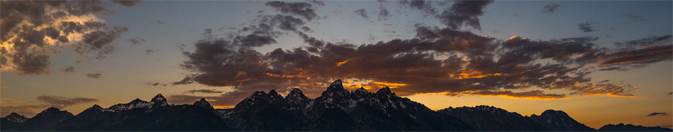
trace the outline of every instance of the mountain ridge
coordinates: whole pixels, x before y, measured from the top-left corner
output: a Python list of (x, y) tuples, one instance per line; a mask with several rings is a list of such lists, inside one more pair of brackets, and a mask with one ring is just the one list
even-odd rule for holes
[[(456, 108), (449, 107), (438, 111), (434, 111), (422, 104), (403, 97), (399, 97), (387, 87), (380, 88), (375, 92), (370, 92), (363, 88), (359, 88), (352, 91), (345, 90), (340, 79), (330, 84), (320, 96), (313, 99), (306, 97), (300, 89), (294, 88), (284, 97), (274, 90), (268, 92), (260, 91), (253, 92), (250, 96), (240, 101), (233, 109), (214, 109), (206, 99), (202, 98), (191, 105), (169, 105), (166, 98), (159, 93), (148, 102), (137, 98), (127, 103), (119, 103), (106, 108), (95, 105), (74, 116), (67, 111), (61, 111), (56, 108), (48, 108), (36, 116), (25, 121), (30, 122), (35, 126), (36, 122), (43, 122), (48, 125), (37, 129), (28, 129), (24, 127), (10, 130), (56, 130), (79, 131), (100, 131), (104, 130), (127, 131), (141, 131), (145, 130), (156, 131), (173, 130), (198, 131), (202, 130), (209, 131), (321, 131), (476, 131), (597, 131), (576, 121), (563, 111), (547, 110), (540, 115), (522, 116), (515, 112), (509, 112), (503, 109), (491, 106), (460, 107)], [(628, 125), (615, 125), (609, 124), (598, 130), (669, 130), (671, 129)], [(70, 116), (58, 117), (58, 121), (34, 121), (49, 115), (61, 112), (70, 114)], [(17, 123), (21, 126), (26, 126), (26, 123)], [(6, 122), (3, 117), (3, 125), (10, 122)], [(12, 118), (19, 114), (11, 114)]]

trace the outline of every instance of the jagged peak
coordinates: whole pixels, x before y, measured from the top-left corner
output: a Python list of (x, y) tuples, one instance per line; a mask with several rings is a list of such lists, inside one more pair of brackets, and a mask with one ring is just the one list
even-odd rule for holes
[(202, 98), (198, 101), (194, 102), (194, 104), (192, 105), (199, 106), (205, 108), (211, 108), (211, 109), (213, 108), (209, 102), (206, 102), (208, 101), (204, 98)]
[(21, 116), (21, 115), (15, 112), (13, 112), (8, 115), (9, 116)]
[(268, 95), (274, 96), (275, 95), (280, 95), (273, 89), (269, 91)]
[(27, 120), (28, 118), (15, 112), (12, 112), (12, 113), (2, 118), (13, 122), (23, 122)]
[(331, 85), (332, 87), (332, 85), (337, 86), (342, 85), (342, 80), (340, 79), (338, 79), (334, 81)]
[(392, 93), (389, 87), (385, 86), (387, 87), (384, 87), (380, 89), (375, 93), (379, 94), (392, 94)]
[(267, 95), (267, 93), (263, 91), (256, 91), (250, 96), (260, 96)]
[(362, 93), (368, 93), (368, 91), (363, 87), (356, 89), (355, 92)]
[(94, 104), (91, 108), (100, 109), (104, 109), (102, 107), (96, 104)]
[(160, 93), (158, 94), (152, 98), (151, 102), (162, 102), (166, 101), (166, 98)]
[(293, 98), (306, 98), (306, 97), (300, 89), (296, 88), (295, 88), (285, 97), (286, 99)]
[(147, 101), (142, 100), (138, 98), (135, 99), (130, 102), (131, 104), (142, 103), (147, 103)]
[(52, 112), (56, 111), (60, 111), (61, 110), (55, 107), (50, 107), (46, 109), (41, 112), (41, 113)]

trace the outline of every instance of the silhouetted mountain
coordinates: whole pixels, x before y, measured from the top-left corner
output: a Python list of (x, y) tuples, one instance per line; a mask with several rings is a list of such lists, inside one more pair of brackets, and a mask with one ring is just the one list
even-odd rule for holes
[(57, 108), (51, 107), (50, 108), (43, 110), (43, 111), (32, 118), (29, 119), (22, 123), (18, 126), (11, 130), (20, 131), (44, 131), (67, 119), (71, 118), (75, 115), (67, 111), (61, 111)]
[(631, 124), (625, 124), (621, 123), (616, 125), (610, 124), (604, 126), (597, 130), (602, 131), (673, 131), (672, 129), (659, 127), (658, 126), (654, 127), (650, 127), (639, 125), (636, 126)]
[[(450, 107), (436, 112), (419, 103), (397, 96), (387, 86), (373, 93), (361, 88), (351, 91), (344, 89), (341, 80), (335, 80), (319, 97), (312, 99), (305, 96), (301, 90), (293, 89), (285, 98), (272, 89), (269, 93), (262, 91), (257, 91), (241, 101), (233, 109), (214, 109), (206, 99), (202, 98), (191, 105), (169, 105), (165, 98), (160, 94), (156, 95), (150, 102), (136, 99), (128, 103), (121, 103), (105, 108), (95, 105), (85, 110), (76, 116), (66, 111), (61, 111), (56, 108), (48, 108), (29, 120), (15, 113), (2, 118), (2, 130), (23, 130), (42, 131), (47, 130), (70, 131), (221, 131), (371, 131), (524, 131), (595, 131), (576, 121), (562, 111), (547, 110), (540, 115), (532, 115), (526, 118), (517, 113), (490, 106), (463, 107), (455, 108)], [(661, 130), (670, 131), (671, 129), (656, 127), (648, 127), (619, 124), (615, 125), (610, 124), (603, 127), (599, 131), (644, 131)]]
[(4, 131), (8, 131), (20, 125), (20, 123), (25, 122), (28, 118), (22, 115), (17, 114), (17, 113), (14, 112), (0, 119), (0, 130)]
[(337, 80), (328, 87), (320, 96), (315, 99), (309, 99), (298, 89), (293, 89), (284, 99), (273, 90), (267, 94), (261, 90), (254, 93), (249, 97), (237, 104), (233, 111), (229, 111), (219, 110), (224, 116), (230, 126), (236, 130), (276, 130), (345, 131), (404, 130), (474, 130), (473, 128), (456, 118), (447, 115), (439, 114), (420, 104), (405, 98), (398, 97), (387, 88), (380, 89), (377, 93), (370, 93), (363, 89), (359, 89), (351, 93), (342, 86), (341, 80)]
[(552, 130), (557, 131), (595, 131), (595, 129), (589, 127), (583, 124), (578, 122), (572, 118), (566, 113), (562, 111), (549, 110), (545, 110), (540, 116), (534, 114), (529, 117), (529, 118), (538, 123)]
[(509, 112), (503, 109), (498, 108), (491, 106), (478, 106), (474, 107), (465, 107), (451, 108), (451, 107), (437, 111), (440, 113), (446, 114), (460, 118), (463, 121), (469, 124), (478, 130), (483, 131), (548, 131), (551, 130), (537, 123), (532, 120), (521, 115), (515, 112)]
[[(189, 130), (200, 131), (225, 131), (230, 130), (225, 123), (213, 110), (204, 108), (202, 106), (186, 105), (173, 106), (167, 104), (166, 99), (160, 94), (153, 98), (151, 102), (136, 99), (126, 104), (120, 104), (114, 105), (106, 109), (96, 105), (84, 111), (73, 118), (55, 126), (50, 130), (83, 131), (161, 131), (172, 130), (185, 131)], [(195, 104), (210, 104), (204, 100), (195, 102)]]

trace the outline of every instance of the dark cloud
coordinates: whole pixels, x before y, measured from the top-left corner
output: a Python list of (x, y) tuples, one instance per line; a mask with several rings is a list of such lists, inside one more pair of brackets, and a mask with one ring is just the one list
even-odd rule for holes
[(591, 32), (596, 31), (592, 26), (593, 23), (591, 22), (586, 22), (578, 24), (578, 27), (581, 31), (586, 32)]
[(313, 19), (318, 17), (319, 16), (315, 14), (315, 10), (313, 9), (311, 4), (307, 3), (301, 2), (288, 3), (279, 1), (273, 1), (271, 2), (267, 2), (266, 5), (274, 8), (280, 11), (280, 12), (300, 16), (309, 21)]
[[(350, 81), (346, 87), (351, 88), (362, 87), (375, 88), (384, 86), (395, 87), (397, 94), (403, 96), (421, 93), (446, 93), (452, 95), (502, 96), (516, 98), (549, 99), (568, 98), (565, 94), (548, 93), (538, 90), (523, 92), (515, 92), (511, 90), (523, 90), (533, 87), (548, 89), (566, 89), (572, 91), (571, 95), (602, 95), (622, 97), (634, 96), (628, 92), (636, 88), (629, 86), (620, 86), (605, 82), (593, 84), (587, 74), (592, 73), (582, 66), (599, 62), (595, 59), (608, 53), (606, 49), (596, 47), (593, 42), (598, 39), (590, 37), (567, 38), (544, 41), (539, 40), (535, 41), (518, 37), (514, 37), (508, 40), (499, 40), (449, 28), (417, 27), (417, 38), (404, 40), (398, 39), (370, 44), (356, 45), (343, 42), (335, 43), (322, 41), (300, 32), (294, 32), (309, 45), (304, 47), (285, 49), (277, 49), (267, 53), (261, 53), (246, 46), (236, 44), (224, 38), (214, 38), (207, 35), (201, 40), (194, 43), (194, 51), (184, 51), (184, 55), (189, 59), (180, 66), (186, 70), (197, 72), (186, 79), (209, 86), (233, 86), (234, 91), (211, 97), (217, 105), (232, 105), (242, 98), (255, 91), (274, 89), (285, 92), (291, 88), (301, 88), (310, 96), (319, 94), (328, 83), (339, 78)], [(549, 60), (543, 64), (538, 60)]]
[(155, 20), (153, 21), (149, 24), (156, 25), (154, 24), (158, 25), (162, 25), (166, 23), (160, 20)]
[(10, 56), (7, 56), (13, 61), (11, 61), (16, 67), (16, 71), (21, 71), (20, 75), (38, 75), (42, 74), (49, 75), (51, 70), (50, 69), (51, 63), (49, 60), (50, 56), (48, 55), (41, 54), (35, 53), (24, 53), (22, 54), (14, 54)]
[(389, 11), (381, 5), (379, 8), (380, 8), (379, 11), (379, 16), (378, 20), (380, 21), (384, 20), (388, 20), (387, 19), (390, 15)]
[(545, 5), (541, 11), (543, 13), (548, 14), (553, 13), (557, 10), (556, 9), (561, 5), (554, 3), (550, 5)]
[(222, 91), (218, 91), (213, 89), (197, 89), (199, 90), (194, 89), (196, 90), (190, 90), (185, 92), (185, 93), (189, 93), (193, 94), (196, 93), (206, 93), (210, 94), (215, 93), (223, 93)]
[(442, 13), (437, 16), (441, 21), (445, 25), (452, 29), (460, 29), (463, 25), (472, 27), (473, 28), (481, 30), (479, 19), (478, 17), (484, 14), (482, 10), (489, 4), (493, 2), (493, 0), (474, 1), (468, 0), (460, 0), (453, 3), (448, 10), (443, 11)]
[(148, 49), (146, 50), (145, 51), (146, 54), (150, 54), (150, 53), (154, 52), (154, 50)]
[[(62, 49), (70, 48), (72, 46), (76, 47), (78, 53), (82, 54), (90, 52), (97, 52), (99, 55), (103, 53), (111, 53), (109, 49), (114, 49), (114, 47), (108, 47), (121, 33), (123, 28), (108, 29), (107, 25), (96, 17), (101, 15), (110, 16), (115, 12), (104, 6), (102, 1), (93, 0), (91, 1), (3, 1), (0, 3), (2, 10), (0, 14), (2, 21), (0, 25), (0, 41), (6, 42), (8, 48), (0, 49), (1, 55), (0, 67), (4, 69), (14, 69), (18, 71), (20, 75), (49, 75), (51, 66), (50, 55), (60, 53)], [(84, 42), (80, 44), (70, 44), (70, 43), (80, 41)], [(82, 39), (84, 40), (71, 40), (67, 38)], [(20, 27), (18, 23), (24, 23)]]
[(670, 92), (666, 95), (673, 95), (673, 92)]
[(96, 102), (99, 100), (97, 99), (90, 98), (76, 97), (65, 97), (57, 96), (42, 95), (37, 97), (37, 99), (41, 102), (42, 102), (51, 107), (62, 108), (69, 106), (74, 105), (85, 103)]
[(319, 5), (324, 6), (325, 5), (323, 1), (319, 0), (305, 0), (308, 2)]
[(86, 76), (92, 78), (97, 78), (95, 79), (99, 78), (102, 78), (102, 73), (87, 73)]
[(671, 43), (672, 39), (671, 35), (665, 35), (663, 36), (651, 37), (630, 41), (625, 42), (615, 43), (618, 47), (623, 47), (615, 52), (598, 57), (597, 59), (601, 61), (598, 66), (605, 67), (603, 70), (628, 70), (630, 66), (632, 68), (645, 67), (645, 63), (646, 64), (654, 63), (664, 61), (670, 61), (673, 57), (673, 46)]
[(670, 115), (668, 113), (664, 112), (655, 112), (648, 114), (647, 117), (654, 116), (663, 116)]
[(192, 81), (191, 77), (188, 76), (184, 78), (180, 81), (171, 83), (174, 85), (178, 85), (189, 84), (193, 83), (193, 79)]
[(135, 38), (131, 38), (126, 40), (132, 44), (138, 44), (144, 42), (145, 42), (147, 41), (141, 38), (137, 37)]
[(367, 13), (365, 9), (359, 9), (355, 11), (356, 14), (366, 19), (369, 18)]
[(69, 66), (61, 71), (65, 72), (75, 72), (75, 68), (71, 66)]
[(108, 0), (110, 1), (114, 2), (113, 3), (121, 5), (125, 7), (131, 7), (139, 4), (142, 3), (142, 0)]
[(432, 5), (432, 3), (425, 0), (401, 0), (399, 3), (405, 6), (409, 6), (410, 8), (422, 11), (423, 15), (425, 16), (429, 15), (433, 15), (436, 13), (435, 9)]

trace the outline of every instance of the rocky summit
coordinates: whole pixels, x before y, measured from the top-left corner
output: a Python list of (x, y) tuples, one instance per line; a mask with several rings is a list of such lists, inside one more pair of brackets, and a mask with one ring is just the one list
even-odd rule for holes
[[(523, 116), (517, 113), (491, 106), (461, 107), (455, 108), (451, 107), (437, 111), (432, 110), (420, 103), (398, 96), (387, 86), (370, 93), (366, 88), (361, 88), (350, 91), (344, 88), (341, 80), (336, 80), (326, 88), (319, 97), (312, 99), (308, 97), (299, 89), (293, 89), (284, 97), (275, 90), (254, 92), (230, 109), (215, 109), (204, 97), (190, 105), (169, 105), (168, 100), (161, 94), (156, 95), (149, 101), (145, 101), (138, 98), (126, 103), (121, 103), (104, 108), (98, 105), (94, 105), (75, 116), (66, 111), (62, 111), (57, 108), (48, 108), (30, 119), (15, 113), (2, 118), (2, 131), (44, 131), (48, 130), (57, 131), (597, 131), (576, 121), (563, 111), (549, 110), (545, 111), (540, 115)], [(671, 130), (666, 128), (637, 126), (629, 124), (610, 125), (598, 129), (598, 131), (631, 130), (641, 131), (656, 130)]]

